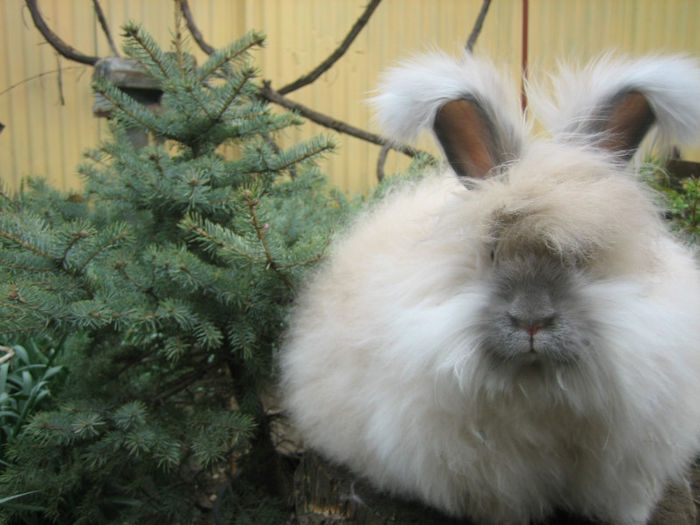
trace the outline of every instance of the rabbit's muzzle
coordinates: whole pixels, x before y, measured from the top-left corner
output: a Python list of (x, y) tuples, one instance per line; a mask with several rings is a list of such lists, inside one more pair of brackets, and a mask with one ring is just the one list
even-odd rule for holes
[(489, 300), (482, 311), (480, 323), (482, 350), (488, 358), (515, 366), (527, 367), (538, 364), (563, 364), (576, 362), (587, 352), (594, 329), (579, 290), (586, 280), (585, 272), (580, 269), (563, 266), (560, 260), (548, 255), (527, 255), (494, 264), (490, 281), (491, 292)]

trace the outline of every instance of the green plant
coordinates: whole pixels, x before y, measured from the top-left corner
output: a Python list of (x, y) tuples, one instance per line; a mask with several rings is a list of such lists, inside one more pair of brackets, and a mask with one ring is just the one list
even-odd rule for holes
[[(22, 505), (0, 505), (0, 518), (10, 524), (46, 520), (60, 524), (209, 523), (214, 515), (225, 523), (279, 523), (285, 520), (284, 491), (286, 462), (277, 455), (269, 433), (270, 417), (263, 402), (273, 378), (275, 353), (289, 303), (306, 272), (322, 259), (333, 232), (353, 208), (341, 193), (329, 187), (313, 161), (334, 148), (328, 137), (318, 137), (281, 151), (273, 142), (274, 133), (301, 122), (295, 115), (273, 113), (257, 95), (256, 72), (249, 62), (249, 52), (263, 43), (263, 35), (253, 31), (196, 66), (177, 37), (172, 52), (165, 52), (143, 31), (132, 23), (125, 27), (125, 53), (139, 62), (163, 87), (160, 112), (150, 112), (118, 88), (100, 80), (93, 87), (113, 105), (112, 138), (88, 154), (89, 161), (79, 168), (85, 179), (85, 191), (64, 195), (38, 180), (29, 180), (18, 195), (0, 200), (0, 333), (46, 334), (55, 341), (72, 338), (45, 372), (64, 365), (68, 373), (52, 406), (36, 413), (5, 447), (6, 462), (0, 469), (0, 494), (13, 494)], [(125, 132), (136, 127), (150, 135), (151, 145), (136, 149)], [(235, 153), (229, 158), (221, 153), (224, 146)]]
[(50, 380), (62, 370), (63, 366), (52, 366), (58, 354), (57, 349), (53, 348), (43, 352), (35, 340), (29, 340), (24, 346), (18, 345), (0, 348), (6, 352), (6, 360), (0, 367), (0, 446), (18, 435), (36, 409), (40, 408), (40, 403), (51, 395), (51, 391), (49, 387)]
[(664, 162), (654, 158), (650, 158), (644, 163), (642, 172), (646, 181), (663, 196), (665, 206), (668, 210), (668, 217), (672, 222), (677, 230), (687, 237), (690, 242), (696, 242), (700, 234), (700, 182), (697, 177), (674, 178), (667, 170)]

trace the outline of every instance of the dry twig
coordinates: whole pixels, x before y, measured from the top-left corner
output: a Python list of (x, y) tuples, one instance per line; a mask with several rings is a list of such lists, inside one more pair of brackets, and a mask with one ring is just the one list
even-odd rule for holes
[(198, 28), (194, 22), (189, 5), (187, 0), (176, 0), (185, 19), (187, 27), (198, 46), (208, 55), (210, 55), (216, 50), (206, 42)]
[(99, 2), (99, 0), (93, 0), (93, 5), (96, 15), (109, 44), (114, 56), (120, 56), (112, 37), (106, 18)]
[(14, 357), (15, 353), (13, 349), (10, 347), (4, 346), (0, 346), (0, 352), (5, 352), (5, 356), (4, 354), (0, 359), (0, 364), (2, 364), (10, 360)]
[(323, 126), (381, 146), (387, 145), (392, 149), (399, 151), (411, 157), (415, 156), (421, 152), (409, 146), (393, 144), (386, 138), (381, 136), (353, 126), (325, 115), (285, 97), (275, 90), (270, 87), (269, 82), (264, 82), (263, 87), (260, 91), (260, 95), (267, 100), (293, 111), (297, 112), (304, 117)]
[(466, 44), (465, 48), (467, 52), (472, 53), (477, 40), (480, 33), (491, 2), (491, 0), (483, 0), (483, 2), (479, 13), (476, 19), (471, 33)]
[(365, 10), (352, 27), (338, 48), (337, 48), (320, 64), (309, 73), (299, 78), (295, 81), (277, 90), (277, 92), (283, 95), (287, 94), (313, 82), (332, 66), (339, 58), (341, 58), (364, 27), (375, 10), (378, 6), (381, 0), (372, 0), (367, 6)]

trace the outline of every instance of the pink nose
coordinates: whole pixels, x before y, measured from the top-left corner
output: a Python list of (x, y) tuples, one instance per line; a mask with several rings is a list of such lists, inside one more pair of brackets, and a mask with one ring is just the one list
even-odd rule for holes
[(541, 329), (541, 325), (532, 325), (528, 326), (525, 326), (524, 328), (528, 334), (532, 337), (533, 336)]

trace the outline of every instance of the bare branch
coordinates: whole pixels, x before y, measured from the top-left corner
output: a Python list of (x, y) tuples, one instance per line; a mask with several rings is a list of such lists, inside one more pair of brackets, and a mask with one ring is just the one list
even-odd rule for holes
[(0, 358), (0, 364), (4, 363), (4, 362), (8, 361), (14, 357), (15, 353), (13, 349), (9, 347), (5, 346), (0, 346), (0, 351), (5, 352), (5, 355)]
[(181, 11), (185, 19), (187, 27), (198, 46), (208, 55), (210, 55), (216, 50), (206, 42), (198, 28), (194, 22), (187, 0), (175, 0), (178, 4)]
[(48, 27), (39, 10), (36, 0), (25, 0), (25, 3), (30, 12), (33, 21), (35, 25), (47, 42), (61, 55), (71, 60), (81, 63), (93, 65), (98, 61), (100, 57), (84, 55), (66, 43)]
[(120, 55), (116, 47), (111, 34), (106, 18), (99, 2), (99, 0), (93, 0), (93, 4), (96, 15), (109, 44), (114, 56), (120, 56)]
[(289, 93), (313, 82), (333, 65), (347, 50), (366, 24), (373, 13), (378, 6), (381, 0), (371, 0), (365, 10), (352, 27), (339, 47), (311, 72), (301, 77), (295, 81), (277, 90), (277, 92), (283, 95)]
[(388, 145), (384, 145), (380, 151), (377, 161), (377, 181), (382, 182), (385, 176), (384, 167), (388, 153), (389, 149)]
[(65, 68), (61, 68), (54, 70), (46, 71), (39, 74), (28, 77), (16, 83), (11, 85), (5, 89), (0, 92), (0, 96), (23, 84), (51, 74), (58, 73), (65, 71), (82, 68), (85, 66), (72, 66)]
[(65, 100), (63, 92), (63, 81), (61, 63), (58, 54), (56, 55), (57, 71), (58, 72), (57, 79), (57, 84), (59, 97), (59, 101), (61, 106), (65, 106)]
[(269, 82), (263, 82), (263, 86), (259, 93), (265, 99), (288, 109), (297, 112), (306, 118), (323, 126), (348, 135), (382, 146), (386, 145), (390, 148), (413, 157), (421, 152), (409, 146), (395, 144), (380, 135), (374, 134), (327, 116), (289, 99), (270, 87)]
[(491, 0), (483, 0), (482, 6), (478, 15), (471, 33), (466, 44), (465, 48), (467, 52), (472, 53), (477, 40), (480, 33), (491, 2)]

